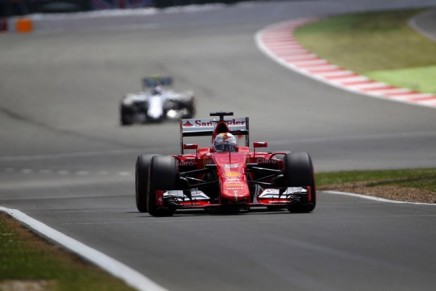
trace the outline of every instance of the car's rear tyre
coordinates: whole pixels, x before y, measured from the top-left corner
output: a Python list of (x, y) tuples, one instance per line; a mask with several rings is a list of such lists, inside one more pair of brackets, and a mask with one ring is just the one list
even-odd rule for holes
[(171, 156), (155, 156), (151, 161), (150, 169), (149, 173), (150, 177), (148, 199), (147, 203), (148, 209), (149, 214), (153, 216), (171, 216), (176, 212), (176, 208), (171, 206), (167, 206), (163, 208), (157, 205), (156, 196), (156, 191), (176, 190), (177, 186), (178, 165), (176, 159)]
[(308, 201), (307, 197), (303, 197), (301, 201), (293, 203), (287, 207), (290, 212), (307, 213), (313, 211), (316, 206), (316, 192), (313, 166), (311, 158), (309, 154), (305, 152), (296, 152), (294, 153), (290, 153), (285, 155), (284, 160), (284, 174), (286, 183), (288, 187), (310, 186), (311, 190), (311, 201)]
[(139, 212), (147, 212), (147, 203), (148, 187), (149, 169), (152, 158), (157, 154), (148, 154), (146, 155), (142, 155), (138, 156), (136, 163), (135, 172), (135, 189), (136, 205)]

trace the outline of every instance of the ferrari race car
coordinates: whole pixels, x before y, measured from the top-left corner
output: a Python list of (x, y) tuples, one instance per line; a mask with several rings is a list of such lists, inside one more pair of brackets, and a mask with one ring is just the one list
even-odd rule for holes
[[(219, 118), (199, 119), (180, 119), (180, 138), (181, 154), (168, 156), (162, 155), (139, 155), (136, 162), (135, 179), (136, 205), (139, 212), (147, 212), (153, 216), (172, 216), (177, 210), (188, 209), (198, 209), (226, 211), (247, 211), (254, 207), (261, 207), (271, 210), (286, 209), (292, 212), (306, 213), (314, 210), (316, 203), (316, 193), (313, 167), (311, 157), (305, 152), (263, 152), (258, 149), (267, 147), (267, 142), (254, 142), (251, 150), (249, 146), (249, 118), (224, 118), (228, 116), (233, 116), (233, 112), (216, 112), (209, 115)], [(201, 147), (197, 144), (183, 142), (185, 137), (209, 136), (214, 140), (216, 136), (224, 134), (238, 137), (245, 140), (245, 146), (236, 146), (234, 151), (219, 151), (214, 147)]]
[(130, 93), (125, 95), (120, 104), (120, 123), (124, 126), (131, 125), (135, 123), (160, 122), (166, 120), (177, 120), (181, 118), (193, 118), (195, 114), (195, 99), (192, 92), (178, 93), (169, 88), (173, 82), (170, 77), (148, 77), (143, 79), (143, 84), (144, 90), (137, 93)]

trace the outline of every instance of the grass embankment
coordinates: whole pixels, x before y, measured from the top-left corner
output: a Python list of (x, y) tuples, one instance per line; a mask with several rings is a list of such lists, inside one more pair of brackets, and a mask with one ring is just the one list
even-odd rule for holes
[(364, 13), (331, 17), (299, 28), (295, 32), (295, 36), (300, 43), (310, 51), (327, 60), (342, 67), (381, 82), (422, 92), (436, 93), (436, 42), (430, 40), (418, 33), (408, 25), (408, 20), (423, 10), (406, 10), (402, 11), (395, 11)]
[(64, 251), (40, 238), (35, 235), (5, 214), (0, 211), (0, 290), (69, 290), (73, 291), (80, 290), (103, 290), (107, 291), (114, 290), (133, 290), (120, 280), (116, 279), (99, 269), (91, 265), (84, 262), (76, 256)]
[[(431, 41), (418, 33), (408, 25), (408, 21), (423, 10), (388, 11), (343, 15), (327, 18), (299, 28), (295, 31), (295, 38), (310, 51), (325, 59), (344, 68), (366, 76), (372, 79), (396, 86), (423, 92), (436, 93), (436, 42)], [(319, 190), (336, 190), (371, 195), (396, 200), (432, 203), (436, 203), (436, 169), (417, 169), (413, 170), (363, 171), (328, 173), (317, 173), (317, 184)]]
[(393, 200), (430, 203), (436, 203), (436, 169), (430, 169), (385, 170), (367, 171), (353, 171), (325, 173), (317, 173), (316, 178), (317, 186), (318, 190), (332, 190), (370, 195)]

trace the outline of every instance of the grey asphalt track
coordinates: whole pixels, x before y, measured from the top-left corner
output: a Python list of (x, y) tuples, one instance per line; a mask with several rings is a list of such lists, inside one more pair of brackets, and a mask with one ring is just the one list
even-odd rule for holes
[(317, 171), (356, 169), (374, 169), (436, 166), (436, 113), (434, 109), (394, 103), (340, 91), (286, 70), (266, 57), (255, 47), (254, 34), (269, 24), (298, 17), (429, 4), (432, 1), (348, 1), (273, 2), (237, 5), (217, 10), (179, 14), (157, 14), (114, 29), (87, 22), (88, 28), (37, 33), (28, 35), (0, 34), (0, 205), (16, 208), (134, 268), (169, 290), (345, 290), (434, 290), (436, 257), (434, 249), (436, 210), (433, 206), (397, 205), (320, 193), (318, 206), (312, 214), (295, 215), (284, 212), (254, 212), (242, 215), (213, 215), (188, 212), (174, 217), (158, 219), (137, 212), (134, 203), (134, 162), (139, 153), (178, 153), (178, 125), (173, 123), (121, 128), (118, 119), (118, 103), (124, 93), (140, 88), (140, 79), (146, 75), (159, 73), (175, 76), (176, 88), (194, 90), (198, 98), (198, 115), (207, 117), (209, 111), (233, 110), (237, 116), (249, 116), (253, 140), (268, 140), (271, 150), (307, 151), (311, 154)]
[(429, 9), (419, 14), (411, 20), (412, 25), (417, 31), (421, 33), (428, 38), (434, 41), (436, 41), (436, 9)]

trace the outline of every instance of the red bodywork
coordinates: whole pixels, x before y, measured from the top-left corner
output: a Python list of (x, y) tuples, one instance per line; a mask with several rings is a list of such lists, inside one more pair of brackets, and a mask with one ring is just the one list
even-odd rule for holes
[(250, 200), (250, 192), (247, 184), (247, 180), (245, 171), (246, 163), (246, 153), (215, 153), (211, 155), (213, 160), (217, 167), (216, 172), (219, 179), (220, 190), (222, 202), (225, 201), (234, 201), (235, 204), (246, 203)]
[[(158, 207), (175, 207), (179, 209), (220, 207), (235, 207), (241, 209), (247, 208), (251, 206), (286, 207), (292, 203), (296, 196), (303, 194), (311, 203), (311, 187), (303, 184), (299, 193), (293, 193), (285, 192), (286, 187), (282, 185), (284, 167), (283, 158), (288, 152), (278, 152), (272, 153), (255, 151), (257, 148), (266, 148), (267, 142), (254, 142), (252, 152), (248, 145), (248, 118), (224, 120), (223, 115), (230, 115), (223, 113), (217, 113), (221, 120), (209, 120), (193, 119), (180, 121), (181, 135), (181, 155), (172, 155), (177, 161), (178, 175), (180, 180), (177, 189), (163, 189), (155, 192)], [(246, 141), (245, 146), (239, 146), (237, 152), (214, 152), (213, 147), (203, 147), (199, 148), (197, 144), (183, 144), (183, 136), (211, 136), (213, 140), (220, 132), (229, 132), (240, 137), (245, 136)], [(185, 149), (192, 153), (184, 153)]]
[[(284, 156), (285, 152), (272, 153), (262, 152), (250, 152), (248, 147), (239, 147), (239, 151), (235, 153), (214, 153), (208, 148), (202, 148), (198, 149), (197, 154), (189, 154), (174, 156), (178, 159), (180, 167), (192, 167), (194, 164), (196, 169), (201, 169), (208, 165), (214, 165), (214, 170), (218, 178), (219, 186), (218, 200), (215, 202), (207, 200), (200, 200), (184, 201), (180, 203), (180, 208), (202, 208), (210, 206), (285, 206), (292, 201), (285, 196), (281, 198), (275, 197), (265, 197), (253, 196), (249, 189), (247, 177), (254, 180), (254, 174), (247, 170), (249, 165), (263, 166), (274, 169), (281, 170), (283, 167), (283, 162), (279, 157)], [(306, 186), (308, 202), (311, 202), (310, 187)], [(203, 178), (204, 174), (202, 173), (196, 177)]]

